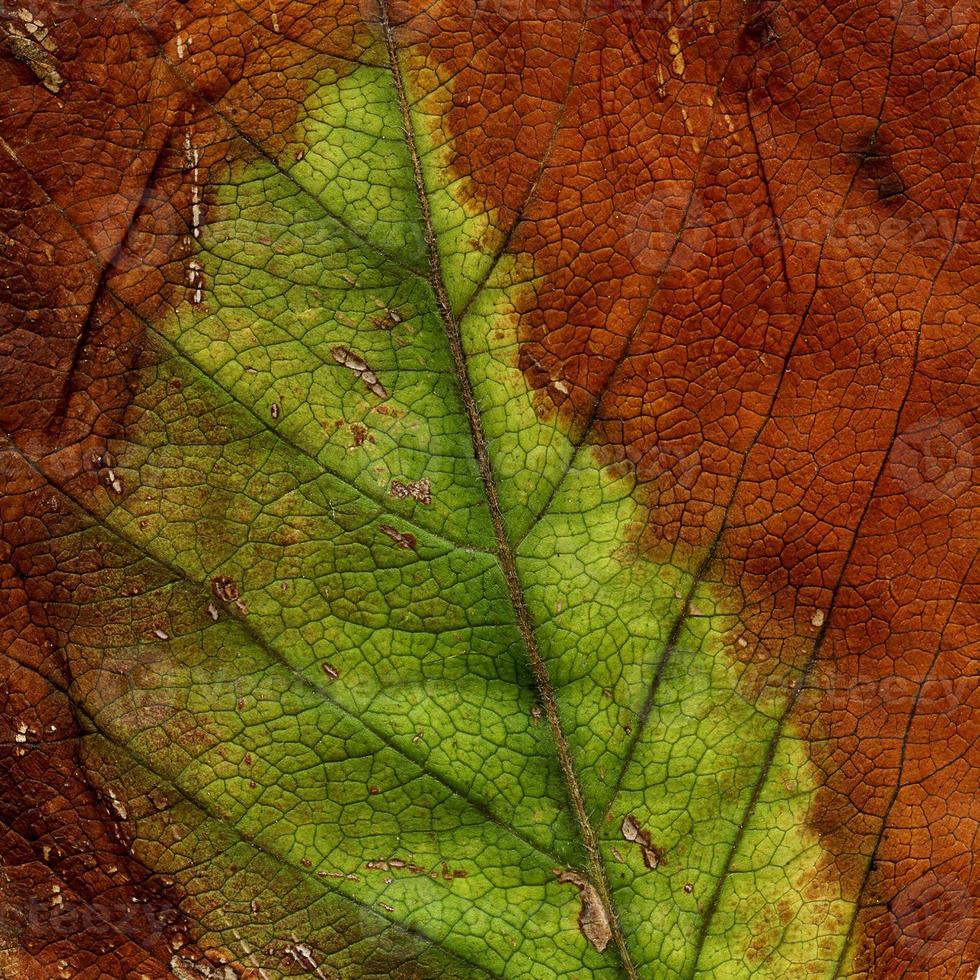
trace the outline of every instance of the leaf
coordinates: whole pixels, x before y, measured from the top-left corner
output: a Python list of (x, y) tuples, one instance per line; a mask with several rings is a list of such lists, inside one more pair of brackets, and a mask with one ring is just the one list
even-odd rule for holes
[(132, 2), (4, 8), (4, 92), (2, 151), (2, 571), (5, 755), (2, 777), (4, 977), (973, 977), (980, 957), (976, 887), (978, 508), (978, 11), (964, 0), (940, 3), (466, 3)]

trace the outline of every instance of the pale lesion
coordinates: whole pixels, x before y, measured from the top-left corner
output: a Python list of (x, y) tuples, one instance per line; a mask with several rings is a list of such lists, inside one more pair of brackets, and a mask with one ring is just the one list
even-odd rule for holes
[(58, 94), (63, 84), (63, 78), (60, 72), (56, 44), (49, 31), (39, 19), (26, 8), (11, 9), (0, 5), (0, 37), (11, 54), (29, 68), (37, 80), (51, 93)]

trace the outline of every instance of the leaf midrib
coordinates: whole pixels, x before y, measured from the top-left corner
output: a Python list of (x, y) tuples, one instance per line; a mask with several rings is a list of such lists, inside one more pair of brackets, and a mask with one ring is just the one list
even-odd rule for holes
[(420, 159), (416, 144), (410, 107), (399, 65), (398, 50), (386, 0), (378, 0), (379, 19), (388, 55), (420, 210), (429, 263), (429, 281), (434, 292), (439, 315), (445, 330), (457, 385), (469, 427), (474, 456), (478, 466), (497, 545), (497, 559), (502, 571), (540, 700), (554, 740), (559, 765), (587, 857), (589, 876), (602, 904), (622, 966), (627, 976), (635, 980), (638, 976), (625, 941), (612, 900), (596, 834), (589, 819), (568, 743), (561, 726), (557, 703), (549, 672), (538, 646), (533, 619), (527, 605), (499, 500), (487, 443), (473, 386), (469, 377), (459, 324), (450, 302), (442, 273), (439, 251)]
[[(401, 266), (411, 275), (427, 279), (434, 293), (440, 318), (446, 330), (455, 377), (470, 429), (472, 443), (500, 552), (497, 556), (514, 609), (518, 629), (528, 655), (537, 691), (555, 742), (561, 771), (588, 859), (588, 875), (603, 905), (624, 972), (632, 980), (638, 980), (612, 901), (596, 836), (588, 817), (567, 741), (561, 728), (553, 686), (538, 646), (532, 618), (525, 602), (514, 555), (507, 534), (474, 392), (468, 376), (458, 320), (453, 312), (441, 271), (438, 249), (407, 99), (398, 65), (398, 57), (385, 0), (379, 0), (379, 19), (384, 36), (413, 172), (416, 194), (419, 201), (430, 272), (424, 277), (416, 270)], [(296, 674), (268, 644), (245, 624), (240, 623), (276, 660)], [(61, 216), (73, 226), (87, 246), (88, 240), (43, 187), (42, 192), (54, 203)], [(266, 158), (266, 154), (234, 126), (239, 136)], [(10, 156), (29, 174), (15, 153), (4, 144)], [(171, 572), (189, 578), (183, 571), (162, 562)], [(474, 804), (467, 795), (447, 784), (447, 788)], [(135, 312), (108, 286), (108, 291), (129, 310)], [(505, 827), (526, 843), (531, 843), (510, 827)], [(100, 526), (107, 527), (96, 515), (88, 512)], [(169, 347), (186, 358), (186, 354), (168, 342)], [(224, 388), (226, 395), (239, 405), (239, 400)], [(329, 214), (332, 219), (347, 227), (337, 215)], [(394, 745), (379, 732), (374, 731), (387, 744)], [(164, 55), (170, 67), (187, 82)], [(25, 458), (26, 463), (36, 469), (36, 463)], [(140, 322), (153, 329), (139, 314)], [(298, 445), (291, 445), (308, 456)], [(259, 418), (268, 431), (269, 425)], [(350, 227), (346, 229), (360, 238)], [(47, 475), (38, 471), (47, 481)]]

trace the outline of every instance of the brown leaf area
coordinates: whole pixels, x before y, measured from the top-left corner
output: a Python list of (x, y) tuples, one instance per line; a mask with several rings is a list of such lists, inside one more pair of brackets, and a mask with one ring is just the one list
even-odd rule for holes
[[(38, 475), (16, 464), (3, 450), (4, 495), (0, 513), (5, 542), (0, 567), (0, 639), (4, 652), (0, 810), (3, 862), (0, 872), (0, 967), (4, 976), (29, 978), (123, 976), (165, 977), (175, 950), (196, 958), (174, 893), (166, 881), (152, 875), (130, 857), (125, 816), (117, 803), (89, 779), (79, 760), (83, 733), (65, 695), (72, 682), (71, 669), (61, 652), (69, 623), (56, 623), (47, 610), (71, 607), (70, 573), (43, 577), (23, 571), (44, 562), (47, 555), (44, 523), (59, 521), (56, 498)], [(75, 573), (95, 556), (82, 555)]]
[[(421, 91), (430, 65), (455, 78), (445, 127), (475, 206), (493, 213), (502, 249), (533, 255), (542, 280), (521, 319), (522, 365), (544, 408), (561, 416), (577, 439), (635, 467), (650, 516), (644, 547), (652, 555), (693, 569), (741, 608), (744, 689), (760, 699), (804, 669), (788, 714), (805, 733), (826, 781), (811, 821), (861, 910), (854, 928), (862, 970), (876, 977), (972, 977), (980, 957), (979, 880), (972, 852), (977, 835), (980, 579), (977, 563), (980, 437), (980, 188), (975, 157), (980, 129), (980, 15), (968, 0), (806, 3), (495, 1), (395, 6), (410, 76)], [(178, 894), (128, 857), (124, 820), (79, 767), (70, 667), (60, 659), (79, 577), (53, 568), (47, 541), (73, 529), (48, 486), (105, 479), (105, 440), (118, 433), (140, 352), (141, 323), (103, 290), (110, 275), (148, 318), (182, 282), (192, 201), (184, 136), (192, 130), (205, 166), (220, 160), (233, 133), (267, 146), (287, 139), (292, 113), (320, 56), (370, 50), (358, 4), (275, 3), (31, 5), (57, 44), (59, 92), (45, 89), (26, 60), (3, 50), (0, 173), (0, 411), (3, 490), (0, 613), (4, 654), (0, 964), (8, 976), (170, 976), (174, 945), (197, 957)], [(45, 478), (18, 460), (35, 459)]]
[(978, 179), (980, 10), (966, 2), (797, 3), (499, 2), (401, 9), (402, 35), (418, 44), (410, 65), (420, 89), (438, 72), (454, 78), (448, 126), (457, 175), (465, 177), (475, 210), (493, 213), (505, 249), (532, 257), (541, 281), (520, 320), (521, 364), (543, 411), (563, 417), (576, 440), (635, 467), (649, 511), (647, 552), (690, 569), (740, 610), (741, 684), (753, 699), (793, 686), (784, 724), (806, 732), (826, 783), (810, 819), (860, 910), (854, 929), (859, 967), (876, 976), (973, 977), (980, 958), (980, 880), (973, 855), (978, 828), (978, 568), (980, 416), (980, 183)]

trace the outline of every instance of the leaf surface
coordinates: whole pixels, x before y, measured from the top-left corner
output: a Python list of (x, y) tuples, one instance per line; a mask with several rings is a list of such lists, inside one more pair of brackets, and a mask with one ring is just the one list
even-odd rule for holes
[(980, 320), (978, 13), (970, 3), (564, 3), (307, 4), (298, 0), (191, 3), (4, 9), (3, 111), (2, 586), (7, 743), (3, 780), (5, 976), (346, 977), (974, 977), (980, 959), (976, 868), (978, 336)]

